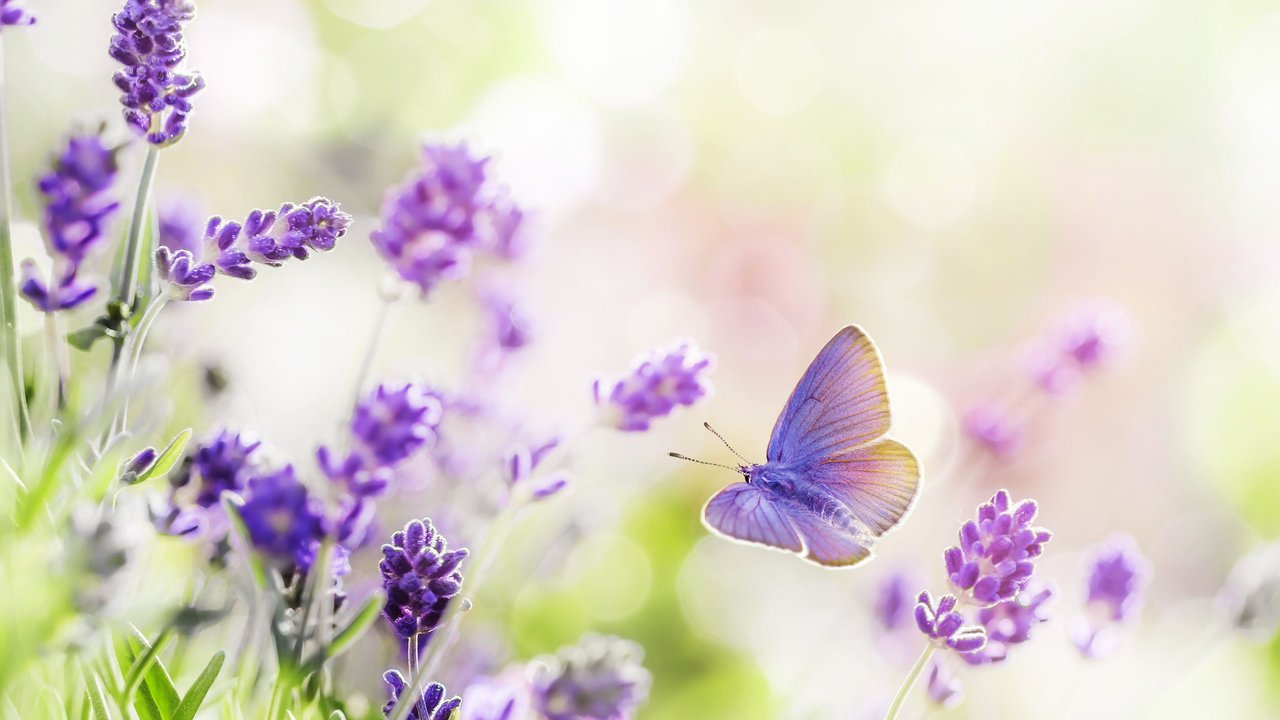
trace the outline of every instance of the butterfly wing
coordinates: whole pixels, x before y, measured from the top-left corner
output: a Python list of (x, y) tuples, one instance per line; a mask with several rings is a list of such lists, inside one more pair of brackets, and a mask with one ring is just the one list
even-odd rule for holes
[(859, 533), (878, 537), (897, 525), (910, 509), (918, 493), (921, 472), (918, 461), (908, 448), (894, 440), (883, 439), (849, 449), (813, 465), (807, 469), (807, 480), (848, 508), (854, 519), (853, 525)]
[(767, 461), (803, 465), (815, 459), (830, 457), (845, 449), (866, 443), (885, 434), (889, 426), (889, 408), (882, 363), (875, 347), (860, 328), (851, 325), (840, 330), (817, 355), (792, 392), (773, 430), (767, 453)]
[(734, 539), (768, 546), (778, 549), (798, 553), (804, 549), (795, 527), (787, 516), (785, 507), (765, 489), (745, 482), (739, 482), (725, 488), (710, 499), (703, 510), (703, 522), (714, 531)]

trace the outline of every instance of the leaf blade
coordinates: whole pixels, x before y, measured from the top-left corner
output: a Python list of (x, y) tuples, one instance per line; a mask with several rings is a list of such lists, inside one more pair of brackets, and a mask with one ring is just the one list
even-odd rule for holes
[(213, 656), (184, 696), (172, 715), (170, 720), (192, 720), (198, 711), (212, 685), (220, 671), (225, 659), (225, 652), (219, 650)]

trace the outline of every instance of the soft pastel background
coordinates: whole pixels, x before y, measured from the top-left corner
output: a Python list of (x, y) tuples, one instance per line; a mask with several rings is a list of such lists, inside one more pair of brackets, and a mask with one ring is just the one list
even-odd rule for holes
[[(685, 336), (718, 355), (715, 397), (639, 439), (593, 434), (577, 448), (577, 492), (530, 515), (478, 598), (457, 664), (490, 654), (527, 659), (598, 629), (643, 642), (656, 684), (641, 720), (878, 717), (916, 651), (877, 642), (867, 609), (879, 580), (898, 568), (941, 590), (941, 550), (976, 504), (1001, 485), (1041, 500), (1042, 522), (1057, 533), (1041, 567), (1060, 589), (1053, 622), (1003, 667), (965, 672), (967, 702), (938, 717), (1274, 718), (1280, 711), (1280, 646), (1244, 642), (1215, 625), (1215, 595), (1236, 557), (1280, 532), (1280, 284), (1280, 12), (1267, 2), (1116, 0), (832, 2), (629, 0), (270, 0), (205, 0), (189, 33), (191, 63), (208, 78), (187, 138), (161, 161), (160, 197), (187, 195), (226, 215), (325, 193), (358, 217), (354, 231), (337, 252), (241, 286), (221, 283), (217, 301), (173, 313), (161, 331), (175, 357), (221, 364), (233, 380), (229, 402), (211, 417), (252, 426), (288, 454), (303, 458), (342, 418), (374, 311), (381, 266), (367, 240), (383, 191), (411, 166), (421, 132), (465, 138), (497, 155), (499, 171), (538, 213), (541, 241), (526, 275), (541, 328), (519, 404), (566, 428), (586, 420), (591, 376), (624, 368), (636, 352)], [(774, 416), (807, 361), (836, 328), (855, 321), (877, 340), (890, 368), (896, 434), (923, 457), (927, 482), (919, 508), (866, 568), (835, 573), (707, 536), (697, 519), (702, 502), (732, 475), (667, 459), (668, 449), (729, 463), (733, 459), (699, 424), (709, 419), (746, 455), (759, 460)], [(114, 2), (30, 0), (42, 24), (5, 38), (19, 211), (33, 217), (31, 178), (70, 123), (118, 122), (105, 43)], [(1035, 405), (1027, 446), (1009, 463), (964, 450), (957, 418), (970, 404), (1024, 392), (1024, 347), (1076, 306), (1108, 301), (1128, 313), (1133, 331), (1118, 361), (1070, 397)], [(1082, 553), (1119, 529), (1131, 533), (1156, 567), (1145, 612), (1113, 658), (1081, 661), (1065, 637), (1082, 595)], [(476, 319), (449, 292), (397, 315), (380, 374), (453, 378)], [(375, 693), (380, 664), (348, 662), (351, 684)], [(441, 512), (425, 496), (402, 515)], [(18, 257), (40, 252), (30, 228)]]

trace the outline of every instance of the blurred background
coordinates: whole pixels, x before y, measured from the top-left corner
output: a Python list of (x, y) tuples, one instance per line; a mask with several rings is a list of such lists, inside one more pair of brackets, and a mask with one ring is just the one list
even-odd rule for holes
[[(531, 512), (499, 556), (447, 673), (547, 653), (592, 629), (641, 642), (655, 683), (642, 720), (880, 717), (919, 647), (885, 641), (870, 611), (880, 582), (896, 571), (943, 591), (941, 553), (965, 518), (999, 486), (1037, 499), (1054, 538), (1040, 568), (1058, 589), (1050, 623), (1004, 665), (961, 670), (967, 700), (937, 717), (1276, 717), (1280, 708), (1280, 643), (1235, 636), (1222, 621), (1220, 588), (1237, 558), (1280, 532), (1280, 283), (1280, 12), (1268, 2), (1101, 0), (837, 2), (626, 0), (204, 0), (189, 33), (190, 64), (207, 78), (187, 138), (163, 155), (156, 192), (228, 216), (324, 193), (357, 217), (353, 231), (334, 253), (242, 285), (221, 284), (216, 301), (176, 310), (160, 330), (180, 381), (216, 364), (231, 381), (225, 398), (204, 411), (207, 422), (252, 427), (287, 456), (303, 458), (342, 421), (375, 312), (384, 266), (368, 242), (384, 191), (413, 167), (422, 136), (458, 138), (496, 156), (495, 168), (536, 216), (538, 241), (521, 277), (538, 332), (510, 401), (552, 427), (575, 428), (589, 419), (591, 378), (624, 370), (638, 352), (685, 337), (717, 356), (714, 397), (637, 437), (594, 433), (574, 446), (575, 492)], [(831, 333), (853, 321), (875, 338), (889, 367), (894, 431), (923, 458), (925, 488), (917, 510), (863, 568), (835, 573), (709, 536), (698, 521), (702, 503), (734, 475), (667, 459), (669, 449), (718, 462), (736, 462), (700, 425), (707, 419), (750, 459), (761, 460), (772, 423), (796, 379)], [(34, 176), (68, 128), (107, 121), (123, 141), (105, 43), (114, 1), (30, 2), (41, 24), (4, 37), (19, 214), (35, 218)], [(1108, 659), (1083, 660), (1067, 638), (1070, 620), (1083, 612), (1085, 553), (1117, 531), (1131, 534), (1154, 568), (1143, 613)], [(476, 315), (448, 289), (395, 315), (377, 374), (447, 382), (463, 373)], [(1125, 328), (1113, 357), (1070, 393), (1027, 398), (1035, 346), (1081, 308), (1102, 307)], [(991, 404), (1017, 407), (1017, 450), (995, 454), (965, 434), (965, 413)], [(379, 663), (349, 662), (350, 683), (380, 702)], [(397, 502), (403, 517), (449, 513), (440, 496), (426, 493)], [(35, 228), (20, 229), (18, 257), (41, 254)], [(142, 155), (135, 146), (124, 155), (130, 187)]]

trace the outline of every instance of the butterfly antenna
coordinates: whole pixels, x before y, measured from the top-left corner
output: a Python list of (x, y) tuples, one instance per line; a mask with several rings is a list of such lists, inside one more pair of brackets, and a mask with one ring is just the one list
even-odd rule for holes
[(708, 422), (704, 422), (704, 427), (718, 438), (734, 455), (738, 457), (746, 463), (750, 465), (752, 463), (735, 450), (725, 439), (722, 435), (711, 426)]
[(735, 472), (739, 472), (740, 468), (730, 466), (696, 459), (674, 452), (670, 452), (669, 456), (679, 459), (696, 463), (728, 469)]

